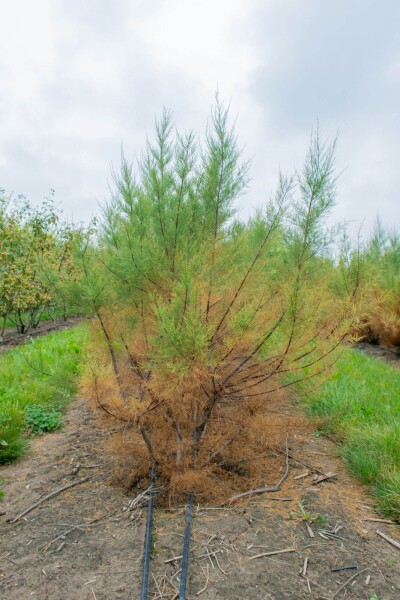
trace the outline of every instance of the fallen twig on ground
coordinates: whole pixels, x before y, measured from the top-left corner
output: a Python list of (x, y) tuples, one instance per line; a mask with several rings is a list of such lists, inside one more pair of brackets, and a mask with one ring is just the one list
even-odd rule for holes
[(315, 536), (313, 531), (311, 527), (307, 522), (306, 525), (307, 531), (308, 533), (310, 538), (314, 538)]
[(148, 495), (152, 487), (148, 487), (129, 502), (128, 506), (123, 509), (125, 511), (132, 511), (136, 508), (142, 504), (145, 504), (148, 498)]
[(219, 562), (218, 558), (216, 554), (218, 551), (214, 551), (210, 550), (210, 552), (214, 558), (217, 564), (219, 570), (225, 575), (227, 575), (226, 571), (222, 568)]
[(331, 529), (332, 530), (324, 529), (319, 529), (318, 534), (325, 539), (330, 539), (328, 538), (335, 539), (343, 539), (337, 534), (344, 528), (341, 526), (336, 525), (335, 528)]
[(376, 518), (364, 518), (366, 519), (362, 519), (362, 521), (367, 522), (375, 522), (389, 524), (397, 524), (392, 520), (388, 519)]
[(20, 564), (16, 562), (5, 555), (2, 555), (2, 559), (3, 558), (11, 563), (15, 565), (16, 565)]
[(321, 483), (321, 482), (333, 479), (337, 477), (337, 473), (331, 472), (329, 472), (327, 473), (318, 477), (313, 481), (312, 480), (312, 485), (315, 485)]
[(205, 584), (196, 594), (196, 596), (198, 596), (206, 590), (208, 585), (209, 579), (209, 567), (207, 563), (206, 568), (206, 580)]
[(296, 552), (296, 548), (289, 548), (285, 549), (263, 553), (249, 557), (249, 560), (257, 559), (262, 557), (266, 557), (276, 555), (288, 553)]
[[(76, 525), (70, 526), (70, 528), (59, 535), (44, 547), (43, 550), (48, 550), (54, 543), (60, 539), (64, 539), (68, 534), (75, 530), (84, 530), (84, 528), (90, 526), (104, 518), (111, 515), (113, 513), (107, 513), (103, 515), (85, 523), (79, 524), (81, 525)], [(62, 546), (56, 550), (56, 552), (60, 551), (64, 545), (60, 545)], [(65, 541), (64, 544), (65, 546)]]
[(299, 480), (304, 478), (310, 475), (310, 471), (308, 471), (306, 472), (301, 474), (294, 477), (292, 478), (295, 480)]
[(393, 546), (399, 549), (400, 549), (400, 543), (379, 530), (375, 530), (378, 535), (384, 539)]
[[(314, 472), (318, 473), (321, 475), (325, 475), (324, 471), (323, 471), (304, 462), (296, 458), (290, 453), (288, 455), (290, 459), (307, 468)], [(276, 452), (283, 454), (285, 452), (277, 448)]]
[(337, 589), (337, 591), (331, 596), (329, 597), (321, 596), (320, 595), (318, 600), (334, 600), (339, 593), (352, 581), (362, 573), (368, 570), (366, 568), (356, 573)]
[(45, 496), (33, 505), (29, 507), (21, 513), (18, 516), (11, 520), (11, 523), (14, 523), (24, 516), (29, 513), (42, 503), (51, 498), (66, 490), (83, 483), (89, 480), (89, 476), (84, 478), (80, 479), (66, 485)]
[(268, 497), (267, 499), (270, 501), (276, 501), (289, 502), (293, 500), (293, 498), (287, 497)]
[(61, 551), (64, 547), (66, 545), (66, 541), (63, 541), (57, 548), (55, 551), (57, 553), (61, 552)]
[(177, 555), (179, 556), (175, 556), (169, 559), (165, 560), (164, 561), (165, 564), (169, 563), (174, 562), (183, 558), (183, 555)]
[(228, 504), (232, 504), (240, 499), (253, 495), (257, 495), (270, 492), (276, 492), (280, 491), (281, 486), (287, 477), (289, 470), (289, 454), (288, 441), (286, 438), (286, 466), (285, 471), (283, 475), (279, 481), (275, 486), (266, 486), (247, 491), (233, 496), (228, 500)]
[(304, 563), (302, 569), (300, 571), (300, 575), (304, 577), (306, 576), (307, 569), (308, 565), (308, 556), (306, 556), (304, 560)]
[(78, 462), (71, 470), (71, 474), (74, 475), (76, 475), (81, 467), (81, 463)]

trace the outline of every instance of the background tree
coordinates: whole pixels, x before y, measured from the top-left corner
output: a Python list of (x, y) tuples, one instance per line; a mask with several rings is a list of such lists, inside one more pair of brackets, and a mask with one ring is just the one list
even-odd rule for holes
[(16, 199), (8, 198), (1, 191), (0, 196), (0, 315), (2, 319), (0, 337), (4, 336), (5, 327), (14, 325), (20, 333), (26, 333), (31, 329), (37, 327), (45, 314), (54, 318), (61, 312), (65, 317), (69, 309), (66, 304), (67, 298), (62, 292), (65, 281), (72, 276), (74, 269), (71, 259), (73, 241), (76, 236), (82, 235), (80, 228), (64, 223), (54, 205), (52, 195), (39, 206), (34, 208), (22, 195)]
[[(355, 330), (357, 334), (367, 341), (394, 347), (400, 347), (400, 238), (396, 231), (386, 230), (378, 216), (372, 235), (365, 245), (360, 257), (366, 276), (363, 282), (363, 292), (364, 300), (360, 308), (359, 319)], [(352, 252), (351, 259), (355, 262), (356, 253)]]

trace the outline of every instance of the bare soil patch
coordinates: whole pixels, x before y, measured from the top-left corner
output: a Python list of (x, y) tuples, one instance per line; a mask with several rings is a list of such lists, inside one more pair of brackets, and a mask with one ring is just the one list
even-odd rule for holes
[(355, 345), (356, 349), (368, 355), (382, 360), (393, 366), (400, 368), (400, 349), (390, 348), (369, 343), (365, 342), (361, 342)]
[[(379, 518), (362, 486), (358, 485), (335, 456), (335, 446), (329, 441), (307, 434), (290, 440), (290, 472), (280, 492), (257, 497), (231, 506), (197, 506), (194, 512), (188, 598), (272, 600), (330, 598), (350, 577), (360, 572), (335, 598), (369, 600), (375, 593), (380, 600), (397, 600), (400, 596), (400, 551), (375, 534), (377, 529), (400, 541), (397, 525), (367, 520)], [(97, 420), (83, 400), (74, 403), (66, 417), (65, 430), (32, 440), (30, 453), (16, 463), (0, 469), (5, 481), (6, 496), (0, 507), (6, 513), (0, 517), (0, 599), (81, 600), (138, 599), (140, 592), (146, 505), (129, 510), (131, 501), (144, 491), (143, 487), (127, 491), (111, 483), (120, 459), (107, 450), (111, 432)], [(174, 599), (179, 583), (180, 559), (170, 560), (183, 552), (184, 507), (157, 508), (155, 517), (149, 599)], [(88, 480), (47, 500), (15, 523), (9, 521), (49, 493), (87, 475)], [(334, 472), (338, 476), (318, 484), (313, 483), (314, 468), (323, 473)], [(293, 552), (252, 559), (257, 554), (285, 549)], [(332, 572), (333, 568), (357, 566), (357, 569)], [(307, 560), (306, 577), (298, 575)], [(301, 513), (300, 502), (307, 514)]]

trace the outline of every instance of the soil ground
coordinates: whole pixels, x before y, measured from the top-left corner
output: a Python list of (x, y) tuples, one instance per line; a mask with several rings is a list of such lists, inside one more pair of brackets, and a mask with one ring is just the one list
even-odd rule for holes
[[(328, 440), (304, 433), (303, 439), (290, 439), (290, 470), (280, 492), (257, 497), (231, 506), (196, 506), (193, 518), (188, 599), (275, 600), (333, 598), (352, 600), (370, 600), (375, 594), (379, 600), (398, 600), (400, 596), (400, 551), (378, 536), (377, 528), (398, 541), (400, 537), (397, 525), (369, 520), (379, 518), (372, 508), (372, 502), (362, 487), (351, 477), (335, 454), (335, 445)], [(140, 598), (143, 542), (146, 517), (146, 502), (132, 507), (132, 501), (146, 490), (137, 488), (127, 491), (113, 484), (113, 475), (121, 460), (106, 449), (111, 433), (95, 416), (83, 400), (76, 400), (67, 414), (65, 430), (32, 440), (30, 453), (15, 463), (0, 469), (6, 495), (0, 507), (5, 513), (0, 518), (0, 600), (112, 600), (116, 599), (133, 600)], [(154, 528), (149, 599), (174, 599), (179, 585), (180, 559), (169, 560), (182, 554), (185, 507), (156, 508)], [(85, 477), (90, 479), (48, 499), (14, 524), (11, 520), (46, 495), (69, 483)], [(318, 484), (313, 483), (314, 469), (325, 473), (334, 471), (338, 477)], [(256, 554), (285, 549), (294, 550), (287, 553), (253, 559)], [(341, 585), (358, 572), (357, 577), (335, 596)], [(357, 566), (357, 569), (332, 572), (333, 568)], [(306, 578), (299, 575), (307, 557)], [(302, 515), (299, 504), (308, 512)]]
[(368, 355), (382, 360), (393, 366), (400, 368), (400, 349), (393, 348), (389, 348), (382, 346), (377, 345), (364, 342), (361, 342), (355, 345), (356, 349)]

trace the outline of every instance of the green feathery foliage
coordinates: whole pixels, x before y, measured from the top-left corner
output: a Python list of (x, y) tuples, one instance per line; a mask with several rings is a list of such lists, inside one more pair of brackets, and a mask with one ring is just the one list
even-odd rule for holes
[(104, 222), (97, 245), (77, 246), (75, 260), (81, 267), (81, 276), (70, 291), (97, 315), (99, 327), (93, 331), (93, 346), (84, 384), (94, 402), (112, 416), (132, 423), (142, 440), (137, 440), (136, 457), (145, 451), (167, 478), (174, 477), (174, 469), (193, 472), (214, 460), (216, 443), (239, 447), (252, 447), (255, 414), (262, 420), (270, 394), (288, 384), (280, 376), (290, 374), (292, 383), (321, 374), (334, 362), (334, 350), (345, 335), (354, 314), (355, 289), (334, 295), (335, 277), (327, 267), (332, 234), (324, 225), (335, 199), (334, 157), (335, 144), (323, 144), (318, 129), (313, 134), (303, 171), (293, 177), (280, 175), (277, 191), (264, 208), (246, 223), (236, 218), (235, 202), (248, 186), (248, 164), (242, 162), (236, 132), (229, 126), (228, 111), (217, 98), (203, 146), (194, 133), (176, 134), (167, 110), (156, 124), (155, 142), (148, 142), (146, 152), (135, 168), (123, 155), (119, 172), (114, 174), (115, 191), (104, 213)]

